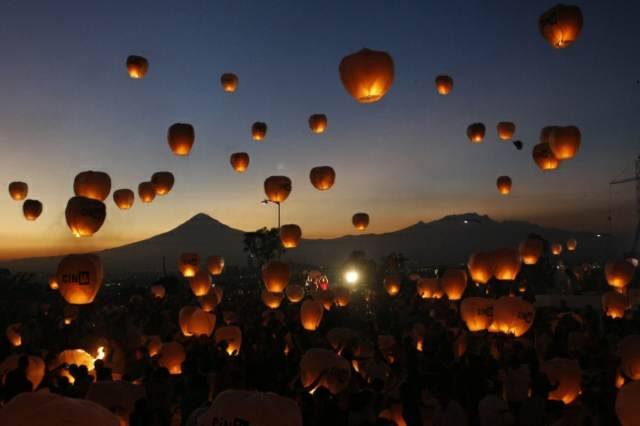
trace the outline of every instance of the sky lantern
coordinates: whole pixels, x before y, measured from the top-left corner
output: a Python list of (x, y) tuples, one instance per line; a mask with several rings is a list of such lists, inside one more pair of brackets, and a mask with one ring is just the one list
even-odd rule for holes
[[(346, 389), (350, 380), (351, 370), (351, 366), (348, 361), (331, 350), (319, 348), (313, 348), (306, 351), (302, 357), (300, 363), (300, 379), (302, 384), (305, 389), (312, 393), (319, 387), (324, 387), (330, 392), (335, 395)], [(315, 387), (310, 387), (315, 384)]]
[(210, 292), (212, 282), (211, 278), (207, 270), (198, 270), (193, 277), (192, 276), (189, 280), (190, 287), (193, 293), (196, 297), (200, 297), (205, 295)]
[(206, 265), (207, 269), (211, 275), (220, 275), (224, 268), (225, 262), (223, 256), (210, 256), (207, 258)]
[(49, 288), (54, 291), (59, 289), (59, 285), (57, 281), (57, 279), (55, 275), (51, 276), (50, 276), (48, 280)]
[(214, 338), (217, 346), (224, 342), (226, 343), (226, 351), (229, 356), (237, 356), (240, 352), (242, 341), (242, 333), (241, 329), (237, 326), (224, 326), (219, 328), (215, 331)]
[(472, 143), (480, 143), (483, 141), (486, 131), (485, 125), (482, 123), (473, 123), (467, 127), (467, 136)]
[(512, 335), (519, 337), (526, 333), (532, 325), (535, 317), (535, 308), (531, 303), (515, 297), (509, 296), (504, 296), (494, 301), (493, 308), (493, 312), (494, 318), (492, 323), (489, 328), (489, 331), (503, 333)]
[(511, 178), (508, 176), (500, 176), (499, 178), (498, 176), (496, 183), (499, 193), (503, 195), (507, 195), (511, 192), (512, 182)]
[(261, 294), (261, 299), (266, 307), (270, 309), (278, 309), (280, 306), (284, 297), (284, 293), (280, 292), (271, 292), (264, 289)]
[(468, 270), (472, 281), (479, 284), (485, 284), (493, 277), (492, 254), (487, 252), (478, 252), (472, 254), (469, 258), (467, 265)]
[(113, 192), (113, 197), (114, 201), (117, 207), (124, 210), (129, 209), (133, 206), (135, 198), (134, 192), (129, 189), (119, 189)]
[(100, 288), (104, 277), (104, 272), (101, 260), (97, 255), (91, 254), (80, 254), (76, 255), (67, 255), (59, 263), (56, 274), (56, 279), (59, 285), (59, 289), (60, 293), (67, 302), (71, 304), (87, 304), (92, 303)]
[(384, 287), (386, 291), (389, 296), (396, 296), (400, 292), (401, 284), (401, 277), (397, 275), (389, 275), (384, 278)]
[(534, 161), (540, 170), (544, 171), (548, 171), (557, 169), (560, 164), (560, 160), (557, 159), (553, 153), (548, 143), (544, 142), (545, 143), (540, 143), (534, 146), (532, 152), (532, 156)]
[(220, 81), (224, 91), (228, 93), (234, 93), (237, 89), (239, 82), (237, 75), (230, 73), (225, 73), (221, 75)]
[(447, 269), (440, 279), (440, 286), (447, 295), (449, 300), (460, 300), (466, 288), (467, 282), (467, 276), (465, 271), (458, 269)]
[(151, 203), (155, 199), (156, 195), (156, 190), (152, 182), (141, 182), (138, 187), (138, 195), (140, 199), (143, 203)]
[(520, 265), (521, 259), (518, 250), (510, 248), (500, 248), (492, 252), (492, 269), (496, 279), (504, 281), (510, 281), (515, 280), (520, 270), (521, 264)]
[(141, 56), (132, 55), (127, 57), (126, 64), (128, 73), (130, 78), (135, 79), (142, 79), (146, 74), (148, 70), (149, 64), (147, 59)]
[[(27, 379), (31, 382), (33, 390), (37, 389), (41, 383), (44, 377), (46, 368), (43, 359), (36, 356), (28, 355), (28, 359), (29, 361), (26, 373)], [(0, 378), (6, 376), (7, 373), (16, 369), (20, 358), (24, 354), (13, 354), (4, 359), (0, 365)]]
[(493, 320), (493, 299), (478, 297), (468, 297), (463, 299), (460, 305), (460, 316), (467, 326), (468, 330), (472, 332), (480, 331), (488, 329)]
[(222, 300), (224, 295), (224, 291), (222, 287), (219, 285), (215, 285), (214, 283), (214, 286), (211, 291), (213, 291), (216, 295), (219, 304)]
[(294, 303), (298, 303), (304, 299), (305, 292), (304, 291), (304, 287), (296, 284), (292, 284), (287, 286), (285, 293), (289, 302)]
[(266, 137), (267, 131), (267, 124), (263, 122), (254, 122), (252, 125), (251, 129), (252, 139), (256, 141), (261, 141)]
[(558, 160), (567, 160), (572, 158), (576, 155), (581, 143), (581, 134), (579, 129), (574, 126), (569, 126), (565, 127), (553, 127), (549, 137), (549, 147)]
[(567, 239), (566, 246), (567, 250), (571, 252), (576, 250), (577, 244), (577, 243), (576, 239), (572, 238), (568, 240)]
[(438, 75), (435, 80), (435, 84), (438, 94), (445, 96), (451, 92), (453, 88), (453, 80), (451, 76), (445, 75)]
[(153, 298), (156, 299), (160, 300), (164, 299), (166, 295), (166, 291), (165, 287), (160, 284), (155, 284), (151, 286), (150, 291)]
[(632, 334), (624, 337), (618, 342), (618, 354), (620, 357), (620, 368), (626, 377), (634, 381), (640, 380), (640, 334)]
[(219, 302), (216, 292), (211, 289), (208, 293), (200, 298), (200, 305), (202, 309), (206, 312), (210, 312), (214, 311)]
[(183, 346), (177, 342), (169, 342), (163, 344), (160, 349), (158, 364), (161, 367), (168, 368), (170, 375), (178, 375), (182, 373), (182, 364), (186, 358), (186, 354)]
[(443, 291), (437, 278), (422, 278), (417, 281), (416, 285), (416, 289), (418, 294), (422, 299), (433, 298), (441, 298), (443, 294)]
[(394, 65), (392, 57), (388, 53), (381, 51), (376, 51), (365, 48), (357, 52), (344, 57), (341, 61), (339, 67), (340, 78), (345, 89), (354, 99), (360, 103), (373, 103), (379, 101), (390, 89), (394, 79)]
[(208, 337), (212, 335), (214, 328), (215, 330), (216, 317), (214, 314), (206, 312), (200, 308), (196, 307), (193, 311), (189, 317), (187, 325), (188, 330), (190, 334), (196, 337), (204, 335)]
[(335, 298), (335, 302), (336, 306), (341, 307), (347, 307), (350, 301), (350, 297), (351, 293), (349, 289), (344, 287), (337, 287), (333, 289)]
[(548, 378), (551, 383), (557, 383), (557, 387), (549, 392), (548, 400), (562, 401), (566, 405), (570, 404), (581, 394), (581, 386), (582, 372), (577, 360), (560, 358), (556, 358), (542, 362), (540, 369)]
[(27, 198), (28, 192), (28, 184), (24, 182), (14, 181), (9, 184), (8, 189), (11, 198), (16, 201), (21, 201)]
[(21, 323), (14, 323), (7, 326), (5, 333), (6, 337), (10, 344), (14, 347), (18, 347), (22, 345)]
[(611, 260), (606, 263), (605, 268), (605, 276), (609, 285), (620, 290), (625, 287), (632, 281), (635, 270), (634, 265), (625, 260)]
[(335, 179), (336, 174), (333, 168), (329, 166), (319, 166), (311, 169), (310, 174), (310, 180), (313, 186), (320, 191), (324, 191), (330, 189), (334, 185)]
[(64, 325), (70, 325), (73, 321), (77, 320), (78, 314), (79, 316), (79, 311), (76, 305), (66, 305), (63, 309), (63, 319)]
[(368, 227), (370, 219), (368, 214), (366, 213), (359, 212), (359, 213), (354, 214), (352, 218), (352, 223), (355, 228), (360, 231), (364, 230)]
[(309, 126), (312, 132), (316, 134), (324, 133), (327, 127), (327, 116), (324, 114), (314, 114), (309, 117), (308, 123), (309, 121)]
[(108, 196), (111, 190), (111, 177), (106, 173), (98, 171), (86, 171), (80, 173), (75, 177), (73, 186), (75, 195), (84, 197), (100, 201), (104, 201)]
[(175, 180), (173, 174), (170, 172), (164, 171), (153, 173), (151, 178), (151, 182), (155, 191), (155, 195), (163, 196), (169, 193), (173, 187)]
[(566, 48), (573, 44), (577, 39), (581, 31), (583, 24), (583, 17), (579, 6), (558, 4), (541, 15), (539, 19), (539, 29), (543, 37), (555, 48)]
[(283, 176), (269, 176), (264, 182), (264, 190), (267, 197), (270, 201), (277, 203), (281, 203), (285, 201), (291, 193), (292, 187), (292, 183), (289, 177)]
[(513, 122), (506, 122), (502, 121), (497, 124), (497, 129), (498, 137), (502, 140), (507, 141), (513, 138), (514, 133), (515, 135), (516, 127)]
[(293, 248), (297, 247), (301, 238), (302, 233), (301, 229), (298, 225), (294, 224), (287, 224), (281, 226), (279, 233), (281, 242), (284, 248)]
[(237, 152), (230, 155), (230, 163), (232, 167), (236, 172), (240, 173), (244, 173), (248, 169), (250, 161), (249, 155), (245, 152)]
[(73, 234), (77, 237), (91, 236), (100, 229), (104, 222), (106, 217), (106, 207), (102, 201), (79, 196), (74, 196), (68, 202), (65, 211), (66, 222)]
[(31, 221), (35, 221), (41, 214), (43, 210), (43, 206), (41, 202), (37, 200), (28, 199), (23, 202), (23, 215), (26, 220)]
[(195, 131), (193, 125), (186, 123), (173, 123), (168, 130), (168, 143), (171, 150), (176, 156), (188, 156), (191, 150), (195, 140)]
[(335, 296), (332, 290), (327, 288), (328, 289), (321, 289), (316, 292), (313, 296), (314, 300), (316, 300), (320, 302), (325, 310), (330, 311), (335, 301)]
[(196, 253), (182, 253), (178, 261), (178, 266), (179, 270), (183, 277), (187, 278), (194, 277), (196, 273), (199, 269), (200, 259), (199, 255)]
[(265, 392), (241, 390), (225, 390), (217, 395), (205, 413), (198, 417), (201, 425), (213, 425), (280, 426), (302, 426), (303, 422), (301, 412), (296, 401), (292, 399), (283, 397), (271, 392)]
[(289, 268), (288, 264), (277, 260), (271, 260), (262, 266), (261, 276), (266, 288), (269, 291), (279, 293), (283, 292), (287, 286), (290, 276)]
[(526, 265), (535, 265), (538, 261), (544, 249), (544, 246), (542, 240), (535, 238), (529, 238), (521, 243), (519, 247), (519, 251), (522, 261)]
[(625, 384), (617, 393), (615, 404), (615, 411), (621, 426), (637, 426), (640, 415), (640, 404), (637, 403), (640, 401), (640, 381), (636, 381)]
[(562, 252), (563, 247), (561, 243), (560, 243), (555, 242), (551, 244), (550, 248), (552, 255), (557, 256), (559, 256)]
[(193, 306), (186, 306), (181, 308), (178, 314), (178, 324), (184, 336), (188, 337), (192, 335), (191, 331), (189, 329), (189, 322), (192, 315), (196, 310), (197, 307)]
[(602, 302), (601, 302), (604, 313), (609, 317), (615, 319), (623, 318), (626, 311), (630, 306), (629, 297), (616, 291), (607, 291), (602, 296)]
[(300, 310), (300, 320), (302, 325), (305, 330), (310, 331), (315, 331), (319, 326), (322, 320), (324, 312), (324, 308), (321, 302), (316, 300), (307, 300), (302, 303)]

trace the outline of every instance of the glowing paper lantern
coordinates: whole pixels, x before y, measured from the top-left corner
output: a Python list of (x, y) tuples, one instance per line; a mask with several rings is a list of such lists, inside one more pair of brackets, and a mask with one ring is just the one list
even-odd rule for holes
[(467, 276), (465, 271), (457, 269), (447, 269), (440, 279), (440, 286), (447, 295), (450, 300), (460, 300), (466, 288), (467, 282)]
[(319, 387), (323, 387), (330, 391), (334, 395), (339, 393), (346, 389), (350, 380), (351, 367), (348, 361), (330, 350), (317, 348), (313, 348), (306, 351), (300, 362), (300, 379), (302, 384), (305, 389), (312, 393)]
[(508, 140), (512, 139), (515, 132), (516, 128), (515, 124), (511, 122), (499, 122), (497, 125), (497, 129), (498, 137), (502, 140)]
[(556, 358), (543, 362), (541, 366), (541, 370), (548, 378), (551, 383), (558, 383), (557, 387), (549, 392), (549, 400), (561, 401), (566, 405), (571, 404), (579, 395), (581, 391), (581, 379), (582, 373), (577, 360), (559, 358)]
[(106, 207), (103, 202), (85, 197), (75, 196), (68, 201), (65, 211), (65, 217), (67, 224), (74, 236), (78, 237), (91, 236), (100, 229), (104, 222), (106, 217)]
[(500, 176), (499, 178), (498, 176), (496, 183), (499, 193), (503, 195), (508, 195), (511, 191), (512, 185), (512, 181), (510, 177), (508, 176)]
[(313, 186), (320, 191), (324, 191), (330, 189), (334, 185), (336, 176), (335, 172), (333, 168), (329, 166), (319, 166), (311, 169), (310, 174), (310, 180)]
[(386, 291), (389, 296), (396, 296), (400, 292), (401, 282), (401, 277), (394, 275), (390, 275), (385, 277), (384, 282), (384, 286)]
[(227, 390), (218, 394), (207, 411), (201, 418), (201, 425), (218, 425), (277, 426), (302, 426), (303, 422), (301, 412), (295, 400), (283, 397), (276, 394), (255, 391), (233, 390)]
[(109, 175), (103, 172), (89, 171), (78, 173), (74, 180), (74, 189), (75, 195), (100, 201), (104, 201), (108, 196), (111, 190), (111, 180)]
[(560, 160), (557, 159), (553, 153), (548, 143), (545, 142), (535, 145), (532, 151), (532, 156), (534, 161), (540, 170), (545, 171), (554, 170), (558, 168), (560, 164)]
[(565, 48), (573, 44), (577, 39), (581, 31), (583, 24), (583, 17), (580, 8), (577, 6), (559, 4), (548, 10), (540, 16), (538, 25), (542, 36), (555, 48)]
[(554, 256), (558, 256), (559, 255), (562, 253), (562, 244), (560, 243), (552, 243), (550, 247), (551, 252)]
[(522, 261), (526, 265), (535, 265), (538, 261), (544, 249), (543, 243), (540, 239), (536, 238), (529, 238), (520, 244), (519, 251)]
[(519, 337), (526, 333), (532, 325), (535, 315), (535, 307), (530, 303), (516, 297), (504, 296), (494, 301), (493, 308), (494, 319), (488, 330), (494, 332), (499, 332), (512, 335)]
[(221, 75), (220, 81), (224, 91), (228, 93), (234, 93), (237, 89), (239, 82), (238, 78), (235, 74), (231, 73), (225, 73)]
[(254, 122), (251, 129), (252, 139), (257, 141), (261, 141), (266, 137), (267, 129), (267, 124), (263, 122)]
[(616, 291), (607, 291), (602, 296), (602, 307), (606, 315), (614, 319), (618, 319), (624, 317), (625, 312), (630, 306), (628, 297)]
[(10, 344), (14, 347), (18, 347), (22, 345), (21, 327), (21, 323), (14, 323), (7, 326), (6, 331), (6, 336)]
[(59, 285), (55, 276), (51, 276), (48, 281), (49, 287), (51, 290), (55, 290), (54, 291), (59, 289)]
[(632, 382), (625, 385), (618, 391), (615, 403), (615, 410), (621, 425), (622, 426), (638, 426), (638, 420), (640, 417), (640, 404), (637, 403), (640, 399), (640, 381)]
[(41, 214), (43, 209), (43, 205), (40, 201), (31, 199), (26, 199), (23, 204), (23, 215), (26, 220), (31, 221), (35, 221)]
[(218, 298), (215, 291), (210, 290), (208, 293), (200, 298), (200, 304), (202, 309), (206, 312), (212, 312), (216, 307), (219, 302)]
[(620, 357), (620, 368), (627, 378), (636, 381), (640, 380), (640, 335), (636, 334), (624, 336), (618, 343), (618, 354)]
[(293, 248), (297, 247), (301, 238), (302, 233), (301, 229), (298, 225), (292, 224), (287, 224), (281, 226), (279, 234), (281, 242), (284, 248)]
[(149, 64), (147, 59), (141, 56), (132, 55), (127, 57), (126, 64), (128, 73), (130, 78), (135, 79), (142, 79), (146, 74), (148, 70)]
[(264, 289), (261, 294), (261, 299), (265, 305), (270, 309), (278, 309), (280, 306), (284, 297), (284, 293), (280, 292), (270, 292)]
[(350, 291), (348, 288), (342, 287), (336, 287), (333, 291), (334, 293), (336, 306), (341, 307), (347, 307), (350, 301)]
[(624, 260), (618, 260), (614, 261), (608, 261), (605, 266), (605, 276), (607, 281), (610, 286), (620, 289), (625, 287), (632, 281), (635, 270), (633, 264)]
[(250, 159), (249, 155), (245, 152), (240, 152), (234, 153), (230, 156), (230, 163), (232, 167), (236, 172), (241, 173), (245, 172), (249, 168)]
[(327, 127), (327, 119), (326, 115), (322, 114), (314, 114), (309, 117), (308, 123), (309, 121), (309, 126), (312, 132), (317, 134), (324, 133)]
[(300, 310), (300, 320), (302, 325), (305, 330), (311, 331), (315, 331), (319, 326), (321, 322), (324, 312), (324, 308), (321, 302), (314, 300), (307, 300), (302, 303)]
[(60, 293), (67, 302), (71, 304), (87, 304), (92, 303), (100, 288), (104, 277), (104, 272), (101, 260), (98, 256), (91, 254), (82, 254), (78, 255), (68, 255), (61, 260), (58, 266), (56, 274), (56, 279), (59, 285)]
[(292, 303), (298, 303), (304, 299), (304, 287), (295, 284), (291, 284), (286, 287), (285, 293), (288, 299)]
[(422, 278), (416, 282), (416, 289), (418, 294), (422, 299), (433, 298), (438, 299), (442, 297), (444, 293), (437, 278)]
[(113, 197), (114, 201), (118, 208), (125, 210), (129, 209), (133, 206), (135, 198), (133, 191), (126, 189), (119, 189), (113, 192)]
[(492, 268), (495, 278), (499, 280), (504, 280), (508, 281), (515, 280), (520, 270), (521, 264), (520, 265), (521, 259), (518, 250), (510, 248), (503, 248), (492, 251)]
[(193, 293), (196, 297), (200, 297), (205, 295), (210, 292), (212, 282), (211, 278), (207, 270), (200, 270), (193, 276), (189, 280), (190, 287)]
[(477, 297), (468, 297), (463, 299), (460, 306), (460, 314), (468, 329), (472, 332), (487, 330), (493, 321), (493, 299)]
[(394, 64), (390, 55), (386, 52), (363, 49), (358, 52), (347, 56), (342, 59), (339, 66), (340, 77), (343, 85), (347, 92), (357, 101), (361, 103), (371, 103), (379, 101), (389, 90), (394, 80)]
[(363, 230), (367, 228), (369, 224), (370, 218), (369, 220), (369, 215), (366, 213), (357, 213), (353, 215), (352, 219), (352, 223), (354, 227), (358, 230)]
[(179, 270), (183, 277), (187, 278), (194, 277), (198, 271), (199, 267), (200, 259), (198, 254), (194, 253), (183, 253), (180, 257), (178, 261), (178, 266)]
[(197, 337), (203, 335), (207, 336), (211, 336), (215, 328), (216, 318), (214, 314), (206, 312), (201, 309), (196, 307), (191, 314), (188, 319), (187, 328), (190, 334)]
[(179, 311), (178, 315), (178, 323), (181, 330), (184, 336), (191, 336), (192, 334), (189, 328), (189, 322), (192, 315), (196, 310), (198, 308), (194, 306), (185, 306)]
[(321, 289), (314, 294), (314, 299), (321, 303), (325, 310), (329, 311), (333, 305), (335, 300), (335, 296), (332, 290), (328, 289)]
[(453, 88), (453, 80), (450, 76), (446, 75), (438, 75), (435, 80), (435, 84), (438, 94), (445, 96), (449, 94)]
[(482, 123), (473, 123), (467, 127), (467, 136), (472, 143), (480, 143), (483, 141), (486, 131), (485, 125)]
[(150, 290), (153, 298), (156, 299), (160, 299), (158, 300), (164, 299), (166, 295), (166, 291), (165, 287), (159, 284), (154, 284), (156, 285), (152, 285)]
[(138, 193), (140, 200), (144, 203), (151, 203), (155, 199), (156, 195), (156, 190), (152, 182), (141, 182), (138, 187)]
[(217, 329), (214, 336), (216, 344), (217, 345), (224, 341), (227, 345), (226, 350), (227, 354), (231, 356), (237, 356), (240, 352), (242, 341), (242, 332), (240, 328), (236, 326), (225, 326)]
[(479, 252), (471, 255), (467, 263), (468, 271), (473, 282), (480, 284), (486, 284), (491, 279), (493, 275), (492, 254), (485, 252)]
[(9, 193), (11, 198), (16, 201), (21, 201), (27, 198), (28, 192), (28, 185), (24, 182), (16, 181), (10, 183), (8, 187)]
[[(31, 382), (33, 390), (37, 389), (40, 385), (44, 377), (46, 368), (44, 362), (40, 357), (28, 355), (28, 359), (29, 361), (26, 372), (27, 379)], [(8, 373), (14, 370), (18, 367), (19, 360), (22, 354), (13, 354), (4, 359), (0, 365), (0, 378), (2, 378), (2, 382), (3, 384), (7, 374)]]
[(571, 238), (566, 242), (566, 246), (567, 250), (571, 252), (576, 250), (577, 244), (577, 243), (576, 239)]
[(288, 197), (292, 189), (292, 185), (291, 181), (288, 177), (284, 176), (271, 176), (264, 181), (264, 189), (265, 193), (270, 201), (277, 203), (281, 203), (285, 201)]
[(163, 344), (160, 349), (158, 364), (161, 367), (167, 368), (172, 375), (179, 375), (182, 371), (182, 364), (186, 358), (186, 355), (183, 346), (177, 342), (169, 342)]
[(175, 123), (168, 128), (168, 143), (171, 150), (176, 156), (185, 156), (189, 155), (195, 140), (195, 131), (192, 125), (187, 123)]
[(210, 256), (207, 260), (206, 265), (207, 269), (211, 275), (220, 275), (224, 268), (225, 262), (223, 257), (219, 256)]
[(569, 126), (565, 127), (553, 127), (549, 139), (549, 147), (558, 160), (567, 160), (572, 158), (576, 155), (581, 143), (581, 134), (579, 129), (574, 126)]
[(156, 195), (162, 196), (168, 194), (174, 186), (175, 179), (172, 173), (165, 171), (157, 172), (152, 175), (151, 180), (154, 190)]
[(265, 285), (266, 289), (270, 292), (280, 293), (284, 291), (288, 284), (290, 276), (289, 267), (286, 263), (276, 260), (271, 260), (262, 266), (262, 279)]

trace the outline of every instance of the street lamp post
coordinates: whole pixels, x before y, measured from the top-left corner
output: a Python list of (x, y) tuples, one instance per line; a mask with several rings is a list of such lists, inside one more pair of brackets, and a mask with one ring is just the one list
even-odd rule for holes
[(281, 226), (281, 218), (280, 205), (281, 203), (277, 201), (272, 201), (268, 199), (265, 199), (260, 202), (265, 205), (272, 204), (278, 205), (277, 206), (277, 226), (279, 230)]

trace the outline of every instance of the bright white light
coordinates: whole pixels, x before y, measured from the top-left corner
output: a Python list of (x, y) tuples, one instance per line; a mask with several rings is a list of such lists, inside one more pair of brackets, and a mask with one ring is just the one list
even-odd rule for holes
[(347, 283), (352, 285), (356, 283), (359, 279), (359, 273), (354, 270), (350, 270), (346, 272), (344, 276)]

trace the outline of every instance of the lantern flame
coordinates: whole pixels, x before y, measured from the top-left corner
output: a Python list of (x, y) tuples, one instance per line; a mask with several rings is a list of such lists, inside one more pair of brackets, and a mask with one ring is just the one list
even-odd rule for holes
[(106, 354), (104, 346), (100, 346), (97, 350), (97, 356), (94, 358), (97, 360), (102, 360), (105, 358)]

